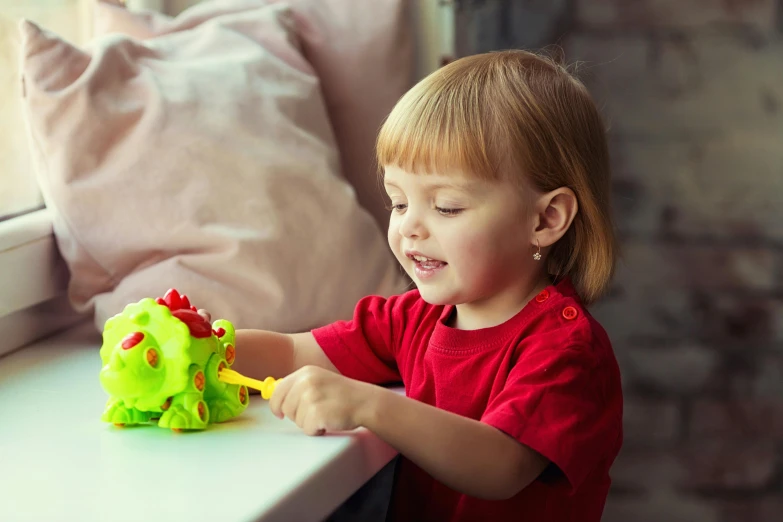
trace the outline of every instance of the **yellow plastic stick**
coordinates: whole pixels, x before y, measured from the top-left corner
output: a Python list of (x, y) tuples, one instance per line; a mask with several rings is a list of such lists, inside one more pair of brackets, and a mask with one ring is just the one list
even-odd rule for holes
[(219, 380), (226, 383), (243, 385), (260, 391), (263, 399), (268, 400), (271, 396), (278, 381), (272, 377), (268, 377), (262, 381), (247, 377), (233, 370), (225, 368), (220, 371), (218, 376)]

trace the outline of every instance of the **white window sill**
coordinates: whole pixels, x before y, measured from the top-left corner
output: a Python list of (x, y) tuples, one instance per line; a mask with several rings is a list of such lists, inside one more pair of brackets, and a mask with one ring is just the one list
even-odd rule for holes
[[(250, 407), (235, 420), (212, 426), (203, 432), (179, 435), (155, 426), (119, 429), (100, 421), (106, 398), (98, 379), (100, 336), (91, 324), (55, 336), (0, 359), (0, 406), (4, 419), (0, 424), (0, 491), (4, 492), (0, 506), (0, 520), (73, 520), (96, 522), (124, 517), (154, 522), (178, 520), (219, 520), (223, 522), (261, 521), (266, 522), (318, 522), (329, 514), (396, 456), (394, 449), (367, 430), (309, 438), (292, 421), (276, 419), (259, 395), (252, 395)], [(154, 510), (142, 507), (133, 517), (117, 499), (146, 499), (155, 504)], [(30, 407), (31, 401), (36, 403), (37, 411)]]
[(48, 210), (40, 210), (0, 223), (0, 287), (2, 291), (0, 302), (0, 318), (57, 297), (65, 292), (67, 281), (67, 270), (58, 252), (53, 234), (51, 217)]
[(20, 216), (0, 223), (0, 356), (28, 343), (73, 324), (80, 319), (69, 307), (66, 296), (68, 277), (67, 267), (60, 255), (53, 235), (51, 213), (45, 209)]
[(41, 209), (4, 221), (0, 221), (0, 253), (20, 246), (33, 241), (51, 236), (53, 232), (51, 214), (48, 209)]

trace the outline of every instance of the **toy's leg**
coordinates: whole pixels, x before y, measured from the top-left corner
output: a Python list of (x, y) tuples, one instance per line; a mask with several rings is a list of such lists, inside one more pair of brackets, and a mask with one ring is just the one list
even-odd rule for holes
[(211, 422), (222, 422), (237, 416), (243, 412), (249, 403), (249, 395), (246, 387), (233, 384), (228, 384), (218, 380), (218, 374), (219, 370), (228, 366), (227, 361), (218, 354), (214, 354), (210, 359), (205, 369), (207, 377), (207, 389), (204, 395), (209, 405), (211, 416)]
[(159, 427), (169, 428), (176, 430), (197, 430), (204, 429), (208, 426), (210, 412), (208, 407), (201, 394), (195, 393), (180, 393), (173, 398), (170, 408), (163, 414), (158, 423)]
[(163, 414), (157, 424), (161, 427), (177, 430), (186, 430), (203, 429), (207, 427), (210, 417), (210, 410), (204, 399), (204, 391), (206, 387), (206, 377), (203, 370), (197, 365), (191, 365), (189, 372), (189, 382), (184, 391), (174, 396), (168, 409)]
[(154, 414), (150, 412), (141, 411), (134, 408), (129, 408), (124, 405), (123, 401), (115, 398), (110, 398), (107, 402), (104, 412), (101, 419), (106, 422), (112, 423), (118, 426), (133, 425), (146, 423), (150, 421)]
[(239, 415), (244, 411), (249, 403), (249, 397), (247, 387), (233, 384), (227, 385), (227, 389), (221, 397), (213, 399), (210, 403), (210, 408), (213, 413), (213, 417), (212, 422), (223, 422)]

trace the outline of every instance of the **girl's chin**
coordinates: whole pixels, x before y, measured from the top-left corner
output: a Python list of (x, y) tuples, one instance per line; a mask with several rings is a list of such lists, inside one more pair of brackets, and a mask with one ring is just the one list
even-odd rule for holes
[(421, 298), (430, 305), (439, 306), (454, 304), (455, 300), (455, 296), (451, 292), (447, 292), (434, 288), (433, 288), (426, 284), (417, 284), (417, 285)]

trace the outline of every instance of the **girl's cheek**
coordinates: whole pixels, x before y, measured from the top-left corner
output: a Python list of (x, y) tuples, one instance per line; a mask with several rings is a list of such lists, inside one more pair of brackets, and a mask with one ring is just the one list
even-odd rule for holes
[(463, 265), (469, 266), (474, 264), (482, 258), (486, 256), (488, 246), (485, 238), (480, 235), (472, 234), (469, 231), (461, 234), (456, 234), (448, 238), (446, 253), (453, 259)]
[(390, 245), (394, 244), (395, 242), (399, 243), (399, 228), (394, 215), (392, 215), (389, 222), (389, 226), (387, 232), (387, 239)]

